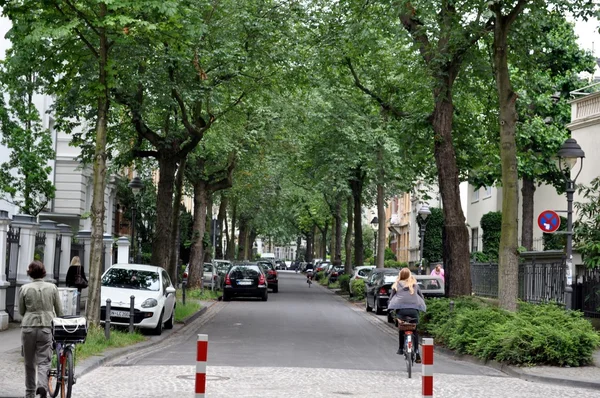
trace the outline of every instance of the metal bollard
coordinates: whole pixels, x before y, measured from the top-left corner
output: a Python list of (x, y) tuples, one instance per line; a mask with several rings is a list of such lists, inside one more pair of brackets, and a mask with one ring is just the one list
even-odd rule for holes
[(111, 309), (111, 299), (107, 299), (106, 301), (105, 312), (105, 339), (108, 340), (110, 339), (110, 327), (111, 319), (110, 315)]
[(134, 308), (135, 296), (133, 295), (131, 296), (130, 297), (130, 312), (129, 329), (129, 333), (133, 333), (134, 329)]
[(454, 301), (450, 301), (449, 306), (450, 313), (451, 312), (455, 311), (454, 310), (454, 305), (455, 305)]
[(432, 338), (423, 338), (421, 347), (422, 369), (422, 397), (433, 397), (433, 378), (434, 346), (434, 342)]
[(182, 282), (182, 303), (185, 307), (186, 301), (186, 288), (187, 282), (183, 281), (185, 282)]
[(206, 364), (207, 360), (208, 340), (208, 335), (204, 334), (198, 334), (197, 343), (197, 362), (196, 367), (195, 390), (195, 398), (204, 398), (206, 389)]

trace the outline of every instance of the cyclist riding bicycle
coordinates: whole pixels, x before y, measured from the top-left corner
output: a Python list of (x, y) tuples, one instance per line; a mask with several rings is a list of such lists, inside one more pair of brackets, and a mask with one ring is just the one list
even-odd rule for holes
[[(419, 317), (419, 312), (426, 312), (426, 306), (423, 295), (416, 280), (412, 275), (408, 268), (402, 268), (400, 271), (396, 280), (392, 286), (390, 298), (388, 302), (388, 310), (394, 310), (398, 320), (406, 320), (412, 323), (418, 323)], [(396, 354), (404, 355), (404, 344), (405, 336), (404, 331), (399, 330), (399, 348)], [(420, 354), (418, 349), (419, 345), (418, 334), (416, 330), (413, 333), (416, 349), (416, 362), (421, 363)]]

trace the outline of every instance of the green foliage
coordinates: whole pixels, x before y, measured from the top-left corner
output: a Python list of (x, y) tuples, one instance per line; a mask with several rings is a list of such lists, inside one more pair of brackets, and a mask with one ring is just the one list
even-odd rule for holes
[(175, 310), (175, 314), (174, 318), (175, 322), (181, 322), (195, 313), (200, 310), (201, 306), (198, 301), (192, 300), (187, 300), (185, 305), (180, 301), (178, 301)]
[(490, 260), (496, 260), (498, 257), (498, 253), (500, 241), (502, 222), (502, 213), (499, 211), (495, 212), (489, 212), (481, 217), (480, 224), (483, 231), (482, 239), (483, 241), (483, 252), (487, 255)]
[(343, 292), (349, 292), (351, 276), (352, 275), (344, 274), (338, 278), (339, 285)]
[[(543, 233), (543, 240), (544, 250), (565, 250), (566, 244), (566, 234), (547, 233)], [(557, 231), (566, 231), (567, 227), (567, 218), (560, 216), (561, 223)]]
[[(442, 260), (443, 246), (442, 236), (444, 221), (443, 210), (439, 208), (430, 208), (431, 213), (428, 217), (425, 232), (425, 239), (423, 249), (424, 264), (428, 264), (434, 261)], [(420, 217), (416, 219), (421, 223)]]
[(578, 191), (583, 197), (583, 201), (575, 203), (578, 215), (578, 219), (574, 227), (575, 236), (574, 237), (576, 248), (582, 255), (584, 263), (588, 268), (595, 268), (600, 266), (600, 176), (591, 181), (590, 186), (581, 186)]
[(390, 247), (385, 247), (384, 260), (390, 260), (397, 261), (397, 258), (395, 254)]
[(483, 263), (492, 262), (496, 260), (497, 259), (490, 258), (490, 256), (486, 253), (480, 251), (478, 252), (472, 252), (471, 255), (471, 260), (475, 261), (476, 262)]
[(365, 295), (365, 281), (362, 279), (353, 279), (351, 280), (352, 290), (353, 294), (356, 300), (360, 300), (364, 299)]
[(408, 267), (408, 264), (404, 262), (400, 262), (393, 260), (386, 260), (384, 263), (384, 268), (395, 268), (399, 269), (401, 268)]
[(580, 312), (566, 311), (561, 307), (554, 304), (535, 305), (527, 303), (521, 303), (516, 313), (505, 311), (476, 298), (469, 297), (454, 299), (454, 310), (450, 312), (450, 299), (427, 299), (428, 310), (421, 319), (420, 328), (434, 337), (436, 342), (462, 353), (473, 355), (486, 360), (493, 360), (515, 364), (542, 364), (564, 366), (581, 366), (589, 364), (592, 360), (592, 354), (600, 345), (600, 336), (593, 328), (590, 322), (584, 319)]

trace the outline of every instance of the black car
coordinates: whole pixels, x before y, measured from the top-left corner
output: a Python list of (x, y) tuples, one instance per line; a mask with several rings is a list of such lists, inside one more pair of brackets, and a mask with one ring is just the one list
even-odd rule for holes
[(228, 301), (235, 296), (244, 296), (257, 297), (262, 299), (262, 301), (267, 301), (268, 297), (268, 289), (267, 278), (261, 265), (255, 264), (238, 264), (230, 267), (225, 277), (223, 296), (223, 301)]
[(286, 270), (286, 265), (284, 261), (280, 260), (276, 260), (275, 262), (275, 266), (276, 270)]
[(345, 271), (345, 267), (343, 266), (333, 266), (329, 274), (329, 282), (331, 283), (335, 283), (341, 275), (343, 275)]
[(278, 293), (278, 274), (276, 270), (271, 261), (258, 261), (257, 264), (259, 264), (262, 268), (267, 277), (268, 287), (270, 289), (272, 289), (273, 293)]
[(366, 311), (369, 312), (373, 310), (379, 315), (383, 314), (387, 306), (391, 287), (398, 275), (399, 270), (390, 268), (386, 269), (376, 268), (371, 271), (365, 282), (365, 291)]

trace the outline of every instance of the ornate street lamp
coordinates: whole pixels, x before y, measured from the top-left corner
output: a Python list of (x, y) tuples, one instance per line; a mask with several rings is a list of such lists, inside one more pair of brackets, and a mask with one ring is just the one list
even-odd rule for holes
[[(569, 138), (563, 144), (557, 154), (558, 155), (560, 172), (562, 172), (566, 182), (567, 208), (567, 236), (566, 247), (567, 285), (565, 291), (566, 295), (565, 299), (567, 308), (576, 309), (575, 302), (576, 296), (573, 292), (572, 285), (572, 281), (575, 274), (575, 270), (573, 264), (572, 255), (573, 222), (572, 218), (573, 210), (573, 198), (575, 190), (575, 182), (582, 170), (585, 154), (575, 139)], [(579, 169), (575, 177), (571, 179), (571, 171), (575, 166), (578, 159), (581, 159)]]
[(377, 240), (378, 222), (378, 218), (379, 217), (375, 216), (370, 223), (372, 228), (374, 231), (374, 250), (373, 254), (374, 262), (376, 267), (378, 266), (377, 261), (377, 248), (378, 244)]
[[(137, 199), (142, 188), (143, 188), (143, 184), (140, 178), (137, 176), (132, 179), (128, 185), (132, 191), (134, 195), (134, 199), (132, 207), (131, 243), (132, 247), (131, 250), (132, 252), (131, 257), (133, 262), (136, 257), (136, 246), (135, 233), (136, 211), (136, 205)], [(140, 262), (138, 258), (138, 262)]]
[(424, 240), (426, 228), (427, 219), (431, 212), (427, 204), (423, 204), (418, 211), (418, 215), (421, 219), (420, 226), (420, 255), (419, 274), (424, 275), (423, 261), (424, 245)]

